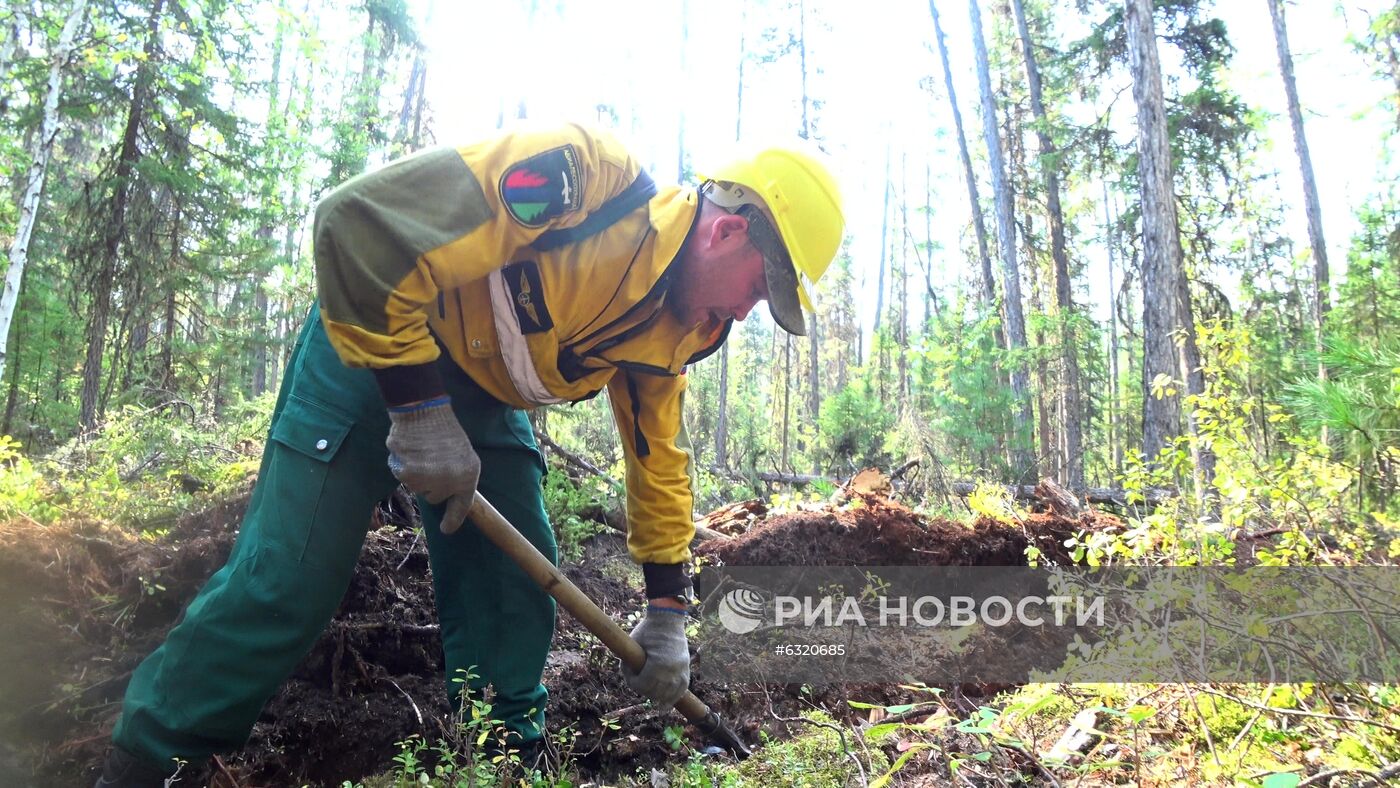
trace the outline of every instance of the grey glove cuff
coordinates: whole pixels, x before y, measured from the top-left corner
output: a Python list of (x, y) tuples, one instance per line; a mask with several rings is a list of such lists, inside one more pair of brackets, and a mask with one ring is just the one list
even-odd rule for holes
[(413, 422), (431, 422), (449, 416), (452, 412), (450, 407), (451, 398), (443, 393), (428, 399), (411, 404), (401, 405), (391, 405), (387, 409), (391, 419), (395, 424), (401, 424)]

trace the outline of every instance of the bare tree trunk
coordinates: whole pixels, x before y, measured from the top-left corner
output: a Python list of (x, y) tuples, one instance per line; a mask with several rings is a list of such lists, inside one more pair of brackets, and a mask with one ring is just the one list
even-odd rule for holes
[[(1187, 275), (1183, 263), (1176, 273), (1177, 313), (1178, 323), (1175, 329), (1180, 378), (1186, 382), (1186, 393), (1197, 398), (1205, 393), (1205, 379), (1195, 329), (1194, 316)], [(1192, 471), (1197, 501), (1203, 512), (1208, 505), (1212, 506), (1214, 497), (1210, 488), (1214, 475), (1215, 457), (1210, 447), (1199, 439), (1190, 444), (1193, 460)], [(1199, 438), (1201, 434), (1194, 407), (1182, 407), (1184, 423), (1190, 434)], [(1178, 237), (1178, 260), (1181, 260), (1181, 249)]]
[(104, 237), (98, 271), (91, 288), (92, 302), (86, 335), (87, 350), (83, 365), (80, 398), (80, 424), (83, 430), (91, 430), (96, 424), (102, 363), (111, 305), (111, 297), (124, 229), (126, 211), (131, 191), (131, 180), (139, 154), (137, 139), (141, 120), (144, 114), (155, 62), (151, 57), (155, 49), (165, 0), (155, 0), (147, 23), (147, 36), (143, 49), (145, 57), (139, 67), (133, 88), (115, 174), (110, 214), (104, 218)]
[(899, 273), (897, 280), (899, 296), (899, 305), (898, 309), (899, 321), (895, 329), (896, 344), (899, 354), (897, 365), (899, 380), (897, 388), (901, 407), (906, 403), (909, 389), (908, 372), (908, 264), (912, 235), (909, 227), (908, 212), (909, 195), (907, 173), (907, 155), (901, 154), (901, 182), (900, 209), (901, 237)]
[(254, 314), (257, 321), (257, 328), (254, 333), (256, 337), (252, 361), (252, 372), (250, 384), (250, 396), (257, 397), (267, 391), (267, 369), (268, 361), (266, 327), (268, 320), (268, 311), (269, 303), (266, 292), (258, 285), (255, 294)]
[[(968, 190), (974, 230), (982, 273), (982, 294), (988, 307), (996, 303), (995, 279), (993, 273), (987, 233), (980, 206), (980, 199), (952, 76), (945, 35), (942, 30), (939, 14), (934, 0), (930, 0), (929, 4), (935, 27), (936, 37), (945, 79), (945, 83), (957, 135), (960, 157)], [(998, 343), (1004, 346), (1004, 342), (999, 335)]]
[[(133, 314), (132, 308), (128, 307), (120, 310), (113, 337), (110, 370), (104, 379), (98, 405), (98, 413), (104, 413), (119, 376), (118, 370), (123, 369), (123, 358), (130, 358), (129, 351), (133, 348), (129, 336), (129, 329)], [(140, 297), (138, 285), (137, 291), (131, 294), (131, 301), (138, 302)]]
[(173, 356), (173, 346), (176, 334), (176, 303), (177, 299), (175, 290), (172, 288), (166, 297), (164, 320), (164, 331), (162, 339), (160, 380), (162, 388), (173, 391), (175, 387)]
[(890, 175), (891, 144), (887, 138), (886, 145), (886, 155), (881, 233), (881, 253), (877, 275), (877, 297), (872, 336), (872, 343), (877, 341), (874, 337), (879, 333), (884, 307), (884, 287), (885, 273), (888, 262), (889, 239), (888, 238), (889, 228), (888, 228), (892, 187)]
[(791, 369), (792, 341), (791, 335), (784, 335), (784, 353), (782, 385), (781, 449), (780, 456), (780, 468), (788, 470), (789, 466), (790, 401), (791, 387), (790, 373)]
[(1111, 469), (1115, 477), (1122, 474), (1122, 441), (1118, 397), (1120, 388), (1118, 324), (1118, 295), (1114, 277), (1117, 236), (1112, 208), (1109, 198), (1108, 186), (1106, 177), (1102, 182), (1105, 217), (1105, 235), (1108, 255), (1109, 319), (1109, 382), (1108, 403), (1109, 425), (1108, 438), (1112, 465)]
[[(1012, 213), (1013, 196), (1006, 175), (997, 120), (996, 104), (991, 87), (988, 58), (977, 0), (968, 0), (982, 107), (984, 135), (988, 152), (996, 204), (999, 243), (1003, 269), (1004, 313), (1006, 317), (1007, 347), (1014, 352), (1027, 347), (1027, 343)], [(1027, 372), (1023, 363), (1012, 363), (1010, 373), (1011, 387), (1014, 400), (1014, 421), (1017, 433), (1012, 452), (1013, 473), (1018, 477), (1035, 473), (1035, 463), (1028, 442), (1032, 440), (1032, 419)]]
[[(1047, 355), (1038, 352), (1032, 369), (1035, 409), (1035, 421), (1040, 451), (1037, 462), (1050, 462), (1050, 467), (1041, 471), (1042, 476), (1047, 475), (1059, 480), (1063, 467), (1054, 422), (1054, 415), (1058, 409), (1055, 402), (1057, 388)], [(1034, 218), (1031, 212), (1031, 200), (1027, 194), (1016, 194), (1015, 204), (1022, 207), (1022, 218), (1019, 223), (1024, 255), (1024, 269), (1027, 273), (1029, 289), (1026, 294), (1032, 314), (1045, 314), (1042, 294), (1046, 287), (1032, 241), (1034, 234)], [(1018, 130), (1024, 127), (1023, 111), (1017, 106), (1014, 123), (1011, 108), (1006, 108), (1003, 128), (1011, 172), (1016, 182), (1028, 184), (1029, 178), (1025, 158), (1026, 153), (1022, 135)], [(1043, 324), (1035, 329), (1034, 335), (1036, 347), (1043, 347), (1047, 344)]]
[(728, 466), (727, 446), (728, 438), (727, 397), (729, 385), (729, 342), (726, 341), (720, 352), (719, 401), (719, 406), (717, 415), (715, 437), (715, 449), (716, 465), (725, 470)]
[[(821, 403), (821, 395), (819, 371), (819, 322), (817, 314), (813, 312), (808, 323), (809, 362), (809, 397), (808, 406), (811, 423), (815, 424), (819, 418)], [(799, 35), (798, 39), (800, 62), (802, 108), (801, 135), (802, 139), (811, 139), (811, 125), (810, 98), (808, 86), (807, 55), (805, 32), (805, 2), (799, 0)], [(814, 467), (812, 472), (819, 470)]]
[[(729, 341), (727, 340), (721, 351), (721, 365), (716, 432), (716, 464), (721, 468), (727, 468), (728, 419), (727, 415), (728, 399)], [(744, 33), (747, 17), (747, 0), (741, 0), (738, 76), (736, 87), (735, 140), (740, 140), (742, 129), (742, 112), (744, 88), (744, 65), (747, 58)]]
[[(51, 56), (40, 130), (33, 140), (33, 147), (23, 193), (18, 206), (18, 224), (10, 248), (3, 292), (0, 296), (0, 379), (4, 375), (9, 335), (25, 269), (48, 166), (58, 129), (58, 106), (62, 91), (63, 73), (73, 53), (75, 38), (85, 18), (86, 0), (75, 0)], [(10, 32), (17, 35), (17, 30), (12, 23)], [(8, 64), (8, 54), (3, 63)], [(12, 48), (14, 41), (7, 43)]]
[(802, 100), (801, 107), (802, 115), (801, 119), (802, 139), (810, 139), (810, 126), (809, 105), (807, 83), (807, 65), (805, 31), (805, 0), (799, 0), (798, 4), (799, 18), (799, 32), (798, 37), (799, 61), (801, 80), (801, 92)]
[[(1323, 231), (1318, 192), (1305, 133), (1295, 77), (1284, 12), (1281, 0), (1268, 0), (1275, 36), (1281, 75), (1285, 90), (1294, 142), (1302, 179), (1309, 237), (1314, 263), (1313, 319), (1315, 330), (1315, 348), (1319, 355), (1317, 377), (1321, 382), (1327, 379), (1327, 370), (1321, 359), (1323, 349), (1325, 321), (1330, 308), (1329, 266)], [(1322, 441), (1326, 441), (1325, 427)]]
[[(424, 47), (420, 44), (414, 47), (414, 59), (410, 70), (410, 74), (393, 141), (393, 145), (410, 152), (420, 149), (422, 145), (420, 133), (422, 111), (424, 106), (426, 83), (426, 67)], [(426, 28), (431, 25), (434, 11), (434, 2), (430, 0), (424, 15), (423, 23)], [(279, 28), (278, 54), (281, 45)], [(274, 88), (276, 80), (274, 68)]]
[[(681, 102), (679, 110), (677, 132), (677, 183), (684, 183), (687, 178), (686, 155), (686, 122), (685, 103)], [(689, 37), (688, 19), (689, 15), (689, 0), (681, 0), (680, 9), (680, 38), (678, 50), (680, 73), (684, 74), (688, 73), (688, 59)]]
[(747, 16), (748, 0), (740, 0), (739, 49), (738, 71), (736, 86), (736, 107), (735, 138), (737, 142), (741, 137), (745, 72), (745, 64), (747, 60), (746, 41), (744, 33), (747, 22)]
[(1179, 325), (1188, 324), (1179, 315), (1178, 274), (1183, 268), (1173, 188), (1172, 165), (1151, 0), (1126, 0), (1125, 17), (1134, 96), (1138, 111), (1139, 170), (1143, 241), (1142, 273), (1144, 349), (1143, 372), (1143, 452), (1149, 462), (1181, 432), (1179, 395), (1167, 395), (1161, 390), (1167, 386), (1178, 390), (1184, 383), (1172, 334)]
[[(268, 300), (265, 288), (266, 278), (264, 274), (255, 283), (255, 313), (258, 326), (255, 335), (251, 364), (250, 394), (255, 398), (267, 391), (268, 340), (264, 332), (268, 316)], [(281, 137), (287, 125), (282, 115), (291, 113), (279, 112), (280, 86), (285, 33), (284, 17), (280, 13), (274, 40), (270, 80), (268, 87), (267, 133), (270, 138)], [(280, 154), (274, 154), (272, 166), (262, 185), (261, 194), (264, 203), (260, 208), (266, 213), (279, 191), (279, 177), (282, 171)], [(401, 141), (406, 133), (409, 109), (422, 62), (421, 49), (414, 62), (404, 107), (400, 117), (399, 130), (396, 134), (396, 141)], [(270, 257), (276, 257), (276, 243), (273, 239), (274, 228), (271, 216), (265, 213), (256, 235), (263, 252)], [(294, 100), (295, 74), (289, 87), (286, 108), (290, 110)], [(285, 3), (279, 3), (279, 11), (285, 11)]]
[(932, 259), (934, 244), (932, 233), (932, 215), (933, 211), (932, 198), (931, 166), (926, 160), (925, 167), (925, 256), (923, 261), (925, 284), (926, 288), (925, 293), (924, 316), (925, 334), (931, 330), (940, 311), (936, 294), (932, 280)]
[[(19, 15), (15, 13), (4, 27), (5, 36), (0, 37), (0, 91), (10, 84), (9, 77), (14, 65), (15, 54), (21, 34), (18, 24)], [(0, 92), (0, 109), (8, 103), (8, 93)]]
[(13, 435), (13, 418), (17, 407), (19, 383), (21, 375), (21, 356), (16, 355), (9, 380), (3, 419), (0, 423), (0, 435)]
[(1054, 265), (1056, 302), (1059, 313), (1060, 333), (1064, 371), (1063, 387), (1064, 401), (1063, 428), (1066, 469), (1064, 479), (1071, 489), (1084, 487), (1083, 437), (1080, 370), (1073, 326), (1072, 288), (1060, 196), (1058, 149), (1051, 135), (1048, 116), (1043, 99), (1042, 81), (1035, 55), (1022, 0), (1011, 0), (1022, 45), (1040, 154), (1040, 166), (1045, 184), (1052, 257)]

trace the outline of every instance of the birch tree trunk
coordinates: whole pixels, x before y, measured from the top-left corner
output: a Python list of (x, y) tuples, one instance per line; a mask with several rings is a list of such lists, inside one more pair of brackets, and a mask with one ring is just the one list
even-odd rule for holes
[(58, 106), (62, 91), (63, 73), (73, 52), (75, 38), (85, 19), (87, 0), (75, 0), (52, 54), (39, 133), (33, 139), (33, 150), (23, 193), (19, 204), (17, 229), (8, 254), (8, 263), (3, 292), (0, 296), (0, 379), (4, 376), (9, 335), (25, 269), (46, 175), (58, 129)]
[(1327, 369), (1320, 359), (1323, 343), (1325, 319), (1330, 309), (1329, 267), (1323, 231), (1318, 193), (1303, 124), (1284, 12), (1281, 0), (1267, 0), (1273, 24), (1281, 75), (1285, 90), (1294, 142), (1302, 179), (1309, 237), (1314, 263), (1314, 282), (1313, 319), (1315, 326), (1315, 348), (1319, 354), (1317, 374), (1319, 380), (1327, 380)]
[(1036, 59), (1022, 0), (1012, 0), (1012, 7), (1021, 41), (1040, 153), (1039, 163), (1045, 185), (1057, 308), (1059, 313), (1060, 337), (1062, 348), (1064, 410), (1063, 421), (1065, 480), (1071, 489), (1079, 489), (1085, 486), (1082, 438), (1082, 392), (1078, 354), (1073, 329), (1073, 312), (1072, 291), (1060, 194), (1058, 149), (1050, 133), (1048, 114), (1044, 105), (1042, 79)]
[[(997, 111), (990, 80), (989, 62), (977, 0), (970, 0), (969, 7), (981, 99), (984, 133), (995, 196), (999, 243), (1003, 270), (1004, 310), (1008, 349), (1014, 352), (1026, 348), (1027, 342), (1013, 221), (1013, 196), (1007, 179), (997, 120)], [(1014, 421), (1017, 433), (1012, 450), (1013, 471), (1017, 478), (1036, 472), (1031, 446), (1032, 422), (1028, 378), (1024, 363), (1014, 361), (1010, 370), (1011, 389), (1015, 403)]]

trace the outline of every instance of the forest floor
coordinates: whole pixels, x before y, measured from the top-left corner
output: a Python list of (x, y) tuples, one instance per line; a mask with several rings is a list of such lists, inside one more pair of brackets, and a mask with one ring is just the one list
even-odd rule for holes
[[(0, 785), (80, 785), (90, 783), (104, 752), (130, 672), (162, 639), (189, 600), (228, 556), (247, 498), (246, 491), (186, 517), (160, 536), (142, 538), (105, 523), (81, 520), (52, 527), (16, 520), (0, 528), (0, 599), (9, 632), (0, 643)], [(265, 708), (245, 748), (188, 774), (193, 785), (337, 785), (386, 771), (404, 740), (416, 734), (428, 743), (452, 739), (426, 547), (410, 525), (379, 511), (347, 595), (330, 626)], [(1048, 559), (1068, 563), (1062, 543), (1081, 531), (1118, 527), (1117, 518), (1093, 512), (1076, 517), (1032, 513), (1018, 529), (985, 519), (967, 523), (926, 518), (873, 492), (845, 491), (861, 505), (813, 507), (771, 516), (759, 501), (727, 507), (704, 521), (725, 535), (698, 544), (696, 554), (731, 565), (1024, 565), (1027, 544), (1036, 544)], [(647, 707), (620, 682), (613, 657), (562, 611), (545, 675), (551, 731), (568, 730), (573, 770), (582, 781), (616, 782), (664, 765), (676, 754), (664, 733), (680, 720)], [(866, 718), (850, 701), (881, 706), (919, 700), (895, 685), (817, 686), (724, 684), (724, 677), (697, 671), (692, 688), (752, 745), (791, 737), (808, 725), (797, 714), (820, 707), (844, 723)], [(640, 577), (617, 534), (607, 532), (586, 542), (582, 559), (565, 567), (567, 576), (618, 622), (641, 607)], [(961, 686), (954, 693), (975, 700), (1005, 687)], [(686, 728), (696, 752), (705, 744)], [(912, 763), (900, 778), (916, 776)]]

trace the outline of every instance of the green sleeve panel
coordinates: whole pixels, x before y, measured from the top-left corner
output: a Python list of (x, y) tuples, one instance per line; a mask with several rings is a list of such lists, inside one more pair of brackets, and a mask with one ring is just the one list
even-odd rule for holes
[(445, 147), (405, 158), (348, 181), (320, 202), (316, 210), (313, 237), (319, 296), (325, 319), (378, 335), (390, 334), (388, 304), (403, 280), (418, 267), (420, 256), (470, 233), (493, 216), (480, 183), (457, 150)]

